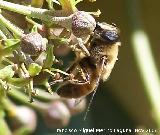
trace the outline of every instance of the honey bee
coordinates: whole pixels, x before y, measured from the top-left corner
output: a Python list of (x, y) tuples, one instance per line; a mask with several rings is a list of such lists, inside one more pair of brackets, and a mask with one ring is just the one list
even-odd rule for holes
[(120, 39), (120, 33), (118, 28), (113, 24), (112, 25), (105, 23), (97, 23), (94, 31), (92, 36), (91, 36), (89, 40), (90, 42), (85, 45), (88, 50), (90, 54), (90, 56), (84, 57), (75, 61), (72, 66), (68, 69), (67, 73), (71, 73), (75, 75), (74, 76), (78, 81), (79, 82), (69, 81), (68, 81), (61, 85), (57, 91), (57, 94), (62, 97), (67, 98), (80, 98), (87, 95), (96, 90), (98, 86), (100, 81), (106, 81), (110, 74), (114, 66), (117, 59), (118, 53), (118, 48), (121, 44)]

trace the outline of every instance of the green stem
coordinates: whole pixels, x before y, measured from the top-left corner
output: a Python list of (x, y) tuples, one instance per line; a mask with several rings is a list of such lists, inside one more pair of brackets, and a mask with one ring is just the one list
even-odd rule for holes
[(46, 109), (48, 105), (44, 103), (40, 102), (36, 100), (32, 103), (28, 102), (28, 96), (27, 96), (12, 86), (12, 90), (8, 93), (9, 95), (10, 96), (15, 99), (22, 103), (23, 104), (24, 104), (31, 107), (36, 110), (42, 112)]
[(49, 10), (45, 9), (44, 9), (29, 7), (25, 6), (17, 4), (16, 4), (9, 2), (3, 1), (1, 0), (0, 3), (0, 8), (15, 12), (21, 14), (25, 15), (30, 16), (33, 14), (36, 14), (37, 11), (37, 15), (40, 19), (40, 15)]
[(37, 26), (38, 29), (41, 30), (43, 29), (43, 26), (37, 23), (30, 18), (28, 17), (26, 17), (27, 22), (28, 22), (33, 25)]
[(160, 127), (160, 79), (158, 75), (158, 70), (157, 70), (155, 62), (152, 51), (151, 50), (151, 45), (149, 41), (149, 39), (147, 35), (144, 31), (143, 29), (143, 25), (141, 25), (141, 21), (140, 12), (138, 8), (139, 4), (139, 1), (137, 0), (132, 1), (128, 0), (127, 1), (127, 11), (130, 23), (129, 21), (129, 23), (132, 27), (132, 33), (131, 38), (133, 50), (136, 60), (141, 77), (144, 85), (146, 94), (149, 102), (150, 102), (152, 109), (152, 115), (158, 127)]
[(76, 11), (77, 11), (77, 9), (75, 5), (76, 5), (76, 1), (74, 0), (61, 0), (59, 1), (62, 6), (62, 8), (63, 10), (68, 12), (72, 14), (73, 13)]
[(33, 88), (33, 79), (31, 77), (28, 85), (28, 88), (29, 100), (32, 104), (33, 101), (32, 94), (33, 91), (34, 93)]
[(44, 102), (50, 102), (54, 100), (61, 100), (61, 98), (57, 95), (54, 93), (51, 95), (51, 94), (47, 92), (42, 89), (36, 89), (37, 94), (38, 95), (34, 96), (34, 98)]
[(6, 122), (3, 118), (0, 118), (0, 135), (11, 135), (11, 132)]
[(4, 118), (4, 115), (3, 112), (4, 114), (3, 110), (0, 109), (0, 135), (11, 135), (11, 132)]
[(0, 29), (6, 37), (11, 39), (12, 38), (14, 37), (12, 35), (7, 28), (2, 24), (0, 22)]
[(14, 25), (8, 20), (5, 18), (0, 14), (0, 23), (5, 26), (11, 31), (17, 35), (21, 37), (24, 32)]
[(21, 14), (31, 17), (39, 19), (45, 22), (50, 25), (53, 24), (58, 24), (67, 28), (70, 28), (71, 27), (72, 15), (71, 15), (67, 17), (53, 17), (52, 15), (54, 11), (52, 11), (50, 10), (37, 8), (24, 6), (22, 5), (16, 4), (9, 2), (4, 1), (0, 1), (0, 8), (15, 12)]
[(4, 33), (0, 30), (0, 39), (5, 39), (6, 41), (7, 38)]
[(1, 100), (1, 104), (3, 107), (6, 112), (7, 110), (7, 113), (11, 116), (15, 115), (16, 113), (16, 106), (6, 97)]
[(43, 6), (44, 0), (31, 0), (31, 6), (34, 7), (38, 7), (39, 8)]

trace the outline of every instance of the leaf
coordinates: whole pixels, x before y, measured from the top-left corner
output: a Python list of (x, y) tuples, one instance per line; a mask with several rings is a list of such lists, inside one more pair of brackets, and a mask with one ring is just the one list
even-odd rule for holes
[(10, 78), (8, 81), (9, 83), (15, 86), (24, 86), (29, 83), (29, 79), (19, 78)]
[(1, 51), (0, 49), (1, 53), (1, 57), (2, 55), (3, 57), (12, 53), (19, 45), (20, 44), (14, 44), (14, 45), (6, 47)]
[(38, 26), (36, 25), (34, 25), (31, 30), (31, 33), (35, 33), (34, 32), (38, 33)]
[(32, 77), (37, 75), (41, 72), (42, 68), (41, 66), (36, 63), (31, 63), (28, 68), (29, 75), (32, 76)]
[(13, 46), (20, 42), (20, 39), (7, 39), (2, 41), (4, 41), (5, 48)]
[(0, 79), (4, 80), (7, 79), (12, 78), (14, 75), (15, 71), (13, 69), (13, 65), (9, 65), (4, 68), (0, 70)]
[(3, 40), (3, 44), (5, 45), (3, 49), (0, 50), (1, 52), (1, 56), (10, 55), (8, 54), (12, 53), (12, 51), (13, 51), (20, 45), (18, 44), (20, 41), (20, 39), (5, 39), (7, 40)]
[(46, 59), (45, 59), (44, 63), (43, 68), (51, 68), (53, 64), (53, 62), (55, 58), (55, 56), (53, 54), (53, 46), (49, 45), (51, 46), (48, 46), (48, 49), (46, 53), (47, 53)]

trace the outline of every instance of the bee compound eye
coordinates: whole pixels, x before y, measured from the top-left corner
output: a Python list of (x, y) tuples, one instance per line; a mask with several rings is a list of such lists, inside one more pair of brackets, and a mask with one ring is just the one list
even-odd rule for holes
[(113, 42), (118, 40), (119, 38), (119, 36), (117, 32), (115, 31), (106, 31), (102, 32), (101, 36), (104, 40)]

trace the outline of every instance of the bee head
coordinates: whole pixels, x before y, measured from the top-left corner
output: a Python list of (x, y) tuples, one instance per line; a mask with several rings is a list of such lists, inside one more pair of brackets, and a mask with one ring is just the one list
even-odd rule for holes
[(119, 41), (120, 38), (119, 33), (120, 33), (118, 28), (117, 28), (115, 24), (110, 25), (106, 23), (102, 22), (102, 23), (97, 22), (96, 27), (94, 31), (94, 36), (95, 38), (107, 43), (114, 43), (118, 41)]

